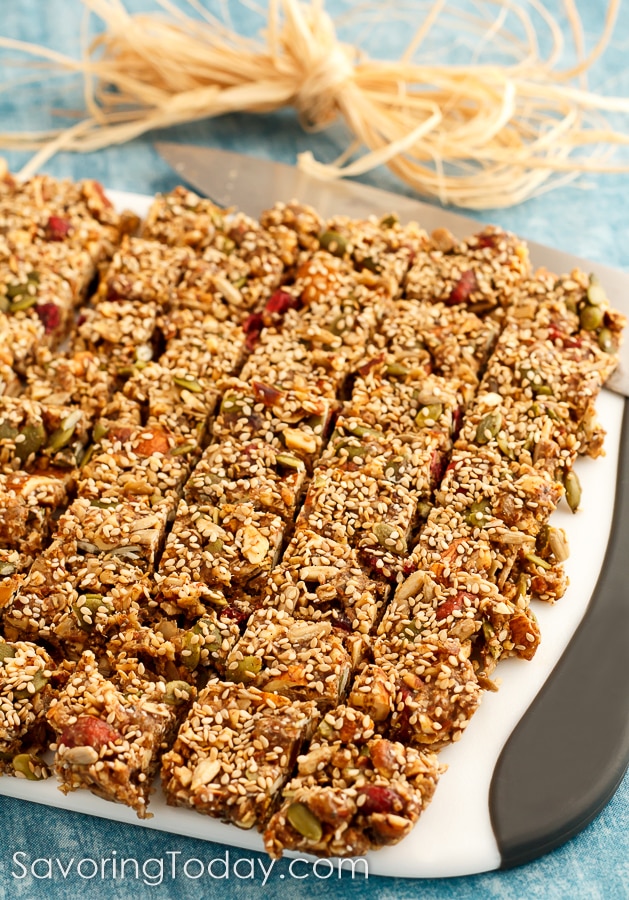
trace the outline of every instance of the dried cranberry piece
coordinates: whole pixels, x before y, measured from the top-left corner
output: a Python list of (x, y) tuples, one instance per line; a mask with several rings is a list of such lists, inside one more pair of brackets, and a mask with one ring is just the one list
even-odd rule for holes
[(250, 612), (240, 607), (229, 605), (221, 609), (221, 616), (234, 622), (238, 626), (247, 621), (250, 615)]
[(440, 451), (436, 450), (432, 453), (430, 468), (431, 484), (436, 485), (440, 484), (444, 474), (445, 466), (447, 459), (446, 455)]
[(384, 354), (381, 354), (375, 357), (374, 357), (358, 367), (357, 371), (361, 376), (365, 376), (374, 368), (383, 362), (384, 358)]
[(549, 339), (554, 343), (561, 342), (564, 348), (581, 348), (583, 341), (580, 336), (572, 336), (562, 331), (557, 327), (552, 324), (549, 328)]
[(384, 786), (371, 785), (364, 788), (361, 794), (366, 798), (359, 808), (361, 812), (366, 815), (370, 815), (376, 813), (393, 813), (400, 809), (401, 803), (401, 799), (399, 794), (393, 790)]
[(464, 591), (460, 591), (448, 598), (436, 608), (435, 617), (437, 621), (441, 621), (445, 619), (455, 611), (463, 609), (465, 605), (465, 601), (466, 597), (473, 601), (473, 595)]
[(446, 300), (446, 304), (450, 306), (457, 305), (467, 302), (474, 291), (478, 289), (478, 284), (475, 272), (470, 269), (464, 272)]
[(96, 750), (109, 743), (113, 743), (122, 739), (122, 735), (106, 721), (94, 716), (80, 716), (75, 723), (66, 727), (61, 734), (58, 740), (58, 744), (70, 748), (82, 746), (89, 746)]
[(44, 303), (36, 306), (35, 309), (44, 326), (45, 332), (49, 334), (59, 327), (61, 323), (61, 313), (60, 308), (53, 303)]
[(243, 330), (246, 335), (246, 347), (249, 351), (253, 351), (259, 339), (261, 333), (264, 327), (264, 322), (262, 316), (254, 313), (250, 315), (243, 324)]
[(282, 289), (277, 289), (271, 296), (265, 305), (264, 309), (265, 313), (272, 314), (282, 315), (290, 309), (297, 309), (299, 305), (298, 299)]
[(51, 214), (45, 229), (46, 238), (52, 241), (63, 241), (68, 235), (71, 229), (71, 224), (69, 220)]
[(455, 439), (457, 437), (462, 425), (464, 412), (462, 407), (458, 406), (453, 409), (452, 414), (452, 434)]
[(353, 632), (352, 622), (345, 612), (344, 610), (334, 610), (332, 614), (332, 622), (335, 627), (341, 630), (349, 633)]
[(283, 396), (283, 392), (272, 386), (258, 381), (252, 381), (252, 388), (255, 396), (258, 401), (263, 403), (265, 406), (270, 407), (274, 406)]
[(506, 236), (503, 231), (491, 231), (489, 232), (482, 232), (476, 236), (476, 243), (479, 248), (487, 248), (496, 249)]

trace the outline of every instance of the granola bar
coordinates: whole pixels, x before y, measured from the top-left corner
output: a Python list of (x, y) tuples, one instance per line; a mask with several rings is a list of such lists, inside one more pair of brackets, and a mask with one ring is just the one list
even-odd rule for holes
[(185, 486), (185, 497), (190, 502), (217, 505), (226, 502), (252, 502), (256, 508), (268, 511), (292, 522), (306, 479), (306, 467), (300, 458), (287, 451), (283, 452), (263, 440), (252, 440), (244, 443), (228, 438), (217, 444), (212, 444), (206, 449)]
[(97, 355), (113, 376), (125, 378), (132, 374), (136, 364), (144, 364), (153, 359), (156, 353), (158, 305), (148, 301), (141, 304), (130, 301), (100, 301), (96, 307), (84, 309), (79, 320), (72, 344), (73, 352), (87, 350)]
[(516, 298), (518, 286), (530, 273), (527, 246), (515, 236), (494, 227), (489, 227), (463, 241), (458, 241), (445, 229), (441, 228), (432, 233), (430, 246), (418, 251), (405, 281), (405, 294), (407, 298), (435, 302), (442, 302), (450, 306), (463, 306), (480, 316), (490, 314), (500, 319)]
[(423, 571), (417, 571), (400, 584), (378, 628), (378, 634), (391, 638), (400, 635), (413, 639), (427, 640), (434, 638), (443, 641), (454, 638), (460, 641), (464, 647), (469, 640), (474, 659), (479, 661), (480, 669), (486, 676), (492, 671), (500, 658), (512, 655), (527, 659), (534, 657), (540, 638), (538, 625), (523, 596), (517, 604), (505, 599), (494, 584), (477, 575), (468, 575), (459, 571), (449, 582), (439, 582)]
[(62, 479), (44, 474), (17, 471), (10, 474), (0, 473), (0, 506), (2, 513), (0, 520), (0, 546), (9, 549), (19, 550), (27, 554), (33, 554), (43, 549), (54, 526), (55, 519), (69, 504), (68, 488)]
[(284, 787), (282, 805), (264, 831), (265, 847), (272, 858), (280, 858), (284, 850), (299, 851), (320, 856), (344, 857), (362, 855), (370, 850), (397, 843), (407, 835), (432, 798), (439, 776), (443, 770), (434, 753), (415, 749), (374, 734), (374, 724), (367, 715), (361, 715), (351, 708), (341, 707), (325, 716), (307, 752), (298, 758), (298, 774)]
[(57, 734), (54, 766), (63, 793), (83, 788), (103, 798), (126, 804), (135, 810), (140, 818), (147, 818), (146, 808), (153, 778), (159, 767), (161, 755), (173, 741), (185, 705), (194, 695), (194, 689), (188, 686), (183, 691), (177, 682), (173, 688), (163, 681), (155, 682), (144, 679), (141, 667), (120, 669), (112, 681), (99, 674), (96, 658), (87, 650), (78, 662), (75, 672), (57, 698), (51, 704), (46, 718)]
[(43, 647), (25, 641), (9, 642), (0, 639), (0, 772), (36, 780), (47, 777), (49, 769), (37, 753), (47, 747), (46, 723), (45, 714), (53, 695), (49, 682), (55, 668), (54, 662)]
[(404, 380), (392, 377), (386, 372), (384, 360), (378, 356), (360, 368), (354, 385), (347, 414), (359, 418), (370, 427), (392, 434), (427, 434), (429, 440), (435, 431), (450, 440), (458, 431), (464, 406), (464, 398), (460, 391), (460, 386), (435, 375), (426, 375), (420, 378), (413, 377), (411, 372)]
[(430, 502), (434, 489), (438, 486), (447, 463), (447, 451), (448, 439), (438, 432), (418, 434), (391, 434), (366, 425), (360, 418), (342, 413), (337, 419), (327, 447), (317, 464), (317, 470), (338, 469), (350, 472), (359, 471), (379, 481), (387, 481), (417, 493), (421, 501)]
[(394, 638), (383, 636), (373, 644), (373, 664), (367, 664), (358, 674), (351, 687), (348, 704), (370, 715), (377, 697), (378, 727), (389, 738), (408, 745), (438, 749), (461, 738), (481, 700), (482, 689), (469, 656), (470, 647), (453, 638), (442, 641), (434, 637), (423, 639), (403, 633)]
[(285, 611), (294, 617), (311, 621), (330, 621), (333, 626), (347, 630), (368, 634), (376, 623), (388, 594), (388, 585), (371, 579), (361, 567), (357, 552), (345, 544), (339, 543), (314, 531), (300, 528), (285, 551), (282, 562), (272, 571), (264, 597), (264, 606)]
[(186, 437), (179, 436), (160, 426), (134, 426), (118, 425), (108, 422), (98, 422), (96, 428), (97, 440), (90, 449), (90, 456), (83, 464), (78, 482), (78, 493), (80, 497), (93, 501), (109, 501), (131, 499), (144, 502), (151, 507), (165, 503), (173, 511), (180, 496), (185, 482), (190, 473), (195, 448)]
[(226, 661), (229, 653), (240, 637), (240, 630), (233, 620), (209, 608), (195, 621), (191, 621), (190, 627), (180, 627), (175, 619), (155, 616), (150, 625), (137, 625), (124, 628), (107, 643), (107, 655), (116, 662), (126, 659), (136, 660), (143, 665), (146, 672), (171, 681), (178, 680), (196, 685), (205, 684), (210, 676), (224, 675)]
[(316, 705), (311, 702), (292, 702), (283, 697), (248, 687), (212, 681), (199, 695), (180, 731), (174, 747), (162, 757), (162, 782), (168, 803), (173, 806), (184, 806), (210, 816), (231, 822), (241, 828), (263, 827), (275, 806), (277, 793), (288, 778), (304, 742), (310, 737), (318, 717)]
[[(320, 710), (325, 711), (335, 708), (344, 699), (352, 673), (356, 663), (347, 647), (343, 632), (336, 630), (329, 621), (310, 622), (298, 619), (281, 610), (266, 608), (253, 613), (241, 639), (228, 656), (225, 679), (283, 695), (292, 700), (315, 701)], [(362, 645), (355, 642), (351, 650)]]
[(20, 469), (42, 473), (48, 470), (57, 470), (57, 474), (67, 473), (71, 477), (83, 458), (89, 438), (86, 418), (80, 409), (70, 407), (42, 404), (33, 400), (0, 396), (0, 470), (9, 474)]
[(96, 263), (108, 258), (124, 232), (133, 230), (137, 220), (133, 215), (117, 213), (98, 181), (90, 178), (77, 183), (66, 180), (58, 180), (46, 175), (37, 175), (23, 183), (11, 178), (2, 179), (0, 197), (0, 233), (13, 243), (20, 245), (33, 243), (42, 246), (54, 243), (61, 243), (87, 250)]
[(119, 301), (136, 302), (141, 305), (148, 302), (167, 308), (171, 305), (173, 294), (192, 258), (192, 253), (184, 248), (167, 246), (159, 242), (132, 237), (125, 237), (121, 246), (115, 253), (107, 270), (106, 276), (101, 283), (97, 295), (97, 301)]
[(87, 648), (104, 650), (107, 640), (120, 629), (139, 622), (150, 613), (150, 585), (144, 572), (132, 562), (111, 556), (102, 557), (85, 555), (77, 547), (61, 541), (54, 542), (37, 558), (26, 575), (14, 586), (3, 612), (4, 634), (11, 639), (43, 640), (60, 651), (66, 658), (76, 658)]
[(100, 359), (88, 350), (72, 354), (51, 356), (28, 368), (26, 375), (26, 383), (22, 396), (50, 406), (69, 406), (83, 410), (87, 422), (94, 423), (106, 407), (113, 390), (113, 380)]
[(259, 437), (278, 449), (286, 450), (304, 460), (307, 467), (311, 468), (314, 460), (320, 455), (329, 431), (336, 403), (323, 397), (313, 397), (309, 391), (281, 391), (270, 385), (254, 380), (249, 383), (234, 380), (226, 383), (220, 408), (213, 425), (214, 438), (218, 441), (233, 438), (245, 443)]
[(175, 605), (181, 591), (187, 598), (194, 591), (202, 598), (207, 592), (207, 588), (218, 587), (232, 598), (243, 595), (254, 603), (262, 591), (269, 573), (279, 559), (284, 533), (284, 525), (278, 516), (256, 510), (252, 503), (225, 503), (219, 506), (189, 504), (183, 499), (178, 506), (172, 530), (166, 542), (156, 577), (160, 591), (166, 600)]

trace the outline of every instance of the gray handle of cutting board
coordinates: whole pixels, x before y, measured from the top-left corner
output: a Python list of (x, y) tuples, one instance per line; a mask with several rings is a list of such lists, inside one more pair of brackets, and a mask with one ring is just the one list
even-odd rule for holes
[(625, 401), (612, 531), (602, 570), (588, 609), (574, 637), (542, 689), (506, 743), (493, 774), (489, 798), (491, 818), (504, 869), (525, 863), (550, 851), (581, 831), (605, 806), (621, 782), (629, 760), (629, 401)]

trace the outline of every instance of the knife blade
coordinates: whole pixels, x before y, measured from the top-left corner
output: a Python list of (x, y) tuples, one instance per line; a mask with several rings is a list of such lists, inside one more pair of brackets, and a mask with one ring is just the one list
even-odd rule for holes
[[(256, 218), (275, 201), (289, 202), (293, 200), (314, 206), (323, 218), (338, 214), (361, 217), (371, 214), (382, 215), (396, 211), (402, 221), (418, 221), (428, 232), (437, 227), (447, 227), (457, 238), (463, 238), (484, 226), (486, 222), (440, 208), (418, 200), (354, 182), (339, 180), (330, 182), (316, 178), (293, 166), (214, 148), (168, 142), (157, 142), (155, 146), (159, 154), (186, 182), (221, 206), (235, 206)], [(532, 241), (527, 241), (532, 264), (559, 273), (578, 268), (596, 275), (604, 287), (614, 306), (629, 317), (629, 274), (593, 261)], [(605, 385), (609, 389), (629, 398), (629, 341), (625, 341), (619, 352), (619, 365)]]

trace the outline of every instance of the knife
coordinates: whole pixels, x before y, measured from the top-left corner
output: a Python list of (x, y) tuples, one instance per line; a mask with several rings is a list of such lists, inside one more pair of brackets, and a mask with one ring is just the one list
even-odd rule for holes
[[(583, 829), (609, 800), (622, 780), (629, 758), (629, 683), (625, 651), (629, 638), (629, 605), (626, 601), (626, 549), (629, 544), (629, 403), (625, 403), (611, 538), (599, 579), (581, 624), (541, 690), (508, 739), (494, 769), (488, 799), (491, 821), (504, 869), (527, 862), (558, 846)], [(404, 220), (417, 220), (425, 229), (446, 226), (458, 237), (465, 237), (484, 223), (415, 200), (356, 183), (344, 181), (324, 182), (285, 164), (261, 160), (221, 150), (159, 142), (156, 149), (181, 178), (222, 206), (236, 206), (254, 217), (276, 200), (288, 202), (294, 199), (314, 206), (323, 217), (341, 213), (358, 217), (395, 212)], [(616, 307), (629, 314), (629, 274), (532, 242), (528, 244), (533, 265), (568, 272), (577, 267), (596, 274)], [(629, 396), (629, 341), (621, 352), (620, 367), (606, 386), (619, 393)]]
[[(294, 200), (314, 206), (324, 219), (337, 214), (360, 217), (371, 214), (382, 215), (395, 211), (403, 221), (417, 220), (428, 232), (438, 227), (447, 227), (457, 238), (463, 238), (488, 224), (408, 197), (369, 186), (344, 180), (326, 181), (318, 179), (293, 166), (213, 148), (159, 141), (155, 146), (160, 155), (186, 182), (221, 206), (236, 206), (255, 218), (270, 205), (269, 199), (286, 202)], [(532, 263), (536, 268), (541, 267), (560, 273), (579, 268), (598, 277), (615, 307), (629, 317), (629, 274), (613, 268), (531, 241), (527, 241)], [(608, 389), (629, 398), (629, 339), (620, 347), (618, 367), (605, 384)]]

